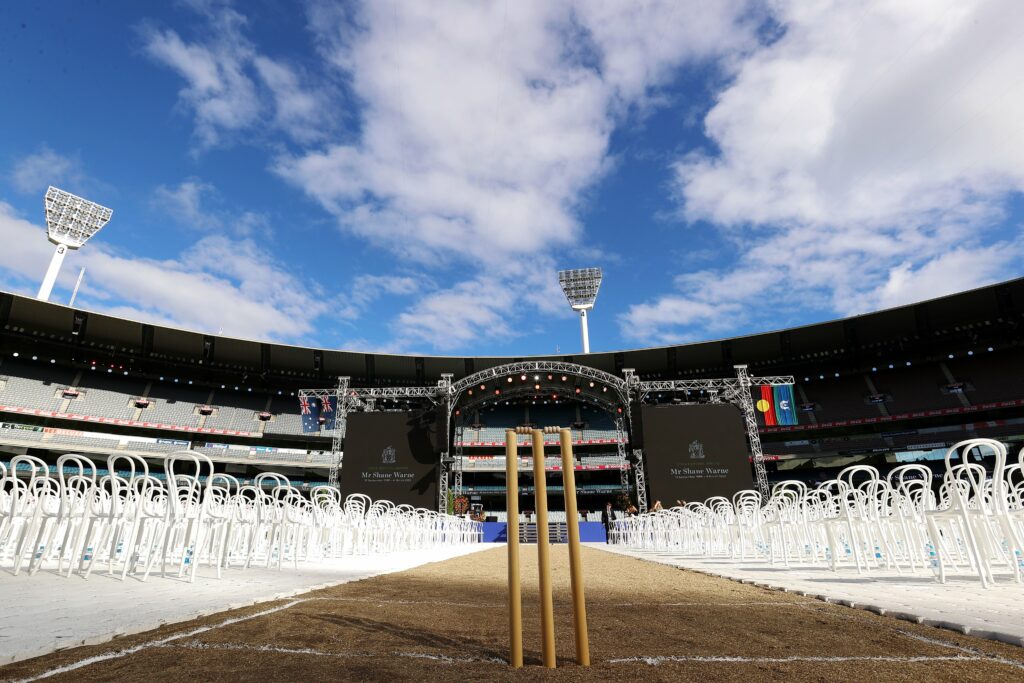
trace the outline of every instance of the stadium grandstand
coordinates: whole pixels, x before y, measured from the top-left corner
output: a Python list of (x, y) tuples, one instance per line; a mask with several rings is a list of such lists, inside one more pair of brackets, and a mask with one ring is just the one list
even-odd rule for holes
[[(303, 433), (297, 391), (307, 387), (331, 388), (339, 375), (349, 376), (354, 387), (431, 386), (448, 372), (456, 379), (517, 359), (400, 356), (307, 348), (203, 334), (136, 322), (4, 293), (0, 302), (0, 463), (24, 452), (50, 460), (70, 449), (88, 453), (120, 452), (157, 459), (183, 446), (208, 455), (226, 472), (250, 479), (266, 469), (283, 469), (302, 487), (325, 483), (333, 446), (327, 433)], [(1024, 441), (1024, 374), (1006, 369), (1024, 367), (1024, 280), (1020, 279), (925, 302), (821, 324), (735, 338), (676, 346), (543, 358), (578, 363), (613, 374), (632, 367), (642, 380), (694, 379), (728, 376), (734, 364), (746, 364), (755, 373), (795, 376), (798, 425), (760, 427), (769, 480), (824, 481), (849, 464), (871, 464), (884, 469), (908, 462), (935, 463), (949, 445), (973, 436), (991, 436), (1012, 444)], [(571, 400), (529, 397), (482, 406), (460, 420), (457, 442), (468, 496), (489, 510), (503, 509), (504, 431), (522, 425), (570, 425), (579, 455), (580, 493), (593, 511), (620, 487), (615, 440), (625, 438), (606, 411)], [(649, 396), (652, 403), (696, 400), (679, 392)]]

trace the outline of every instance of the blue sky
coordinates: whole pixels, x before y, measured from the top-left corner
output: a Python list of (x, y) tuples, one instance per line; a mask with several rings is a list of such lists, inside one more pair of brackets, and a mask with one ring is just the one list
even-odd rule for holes
[(88, 270), (78, 303), (85, 308), (216, 333), (340, 348), (424, 353), (517, 355), (579, 351), (578, 326), (554, 279), (557, 269), (602, 266), (606, 278), (591, 321), (592, 349), (607, 350), (734, 335), (829, 319), (929, 298), (1023, 274), (1024, 94), (1019, 87), (1024, 5), (1007, 0), (882, 2), (610, 1), (297, 3), (192, 1), (173, 3), (5, 3), (0, 9), (0, 126), (0, 288), (33, 295), (48, 263), (40, 197), (51, 183), (114, 208), (114, 219), (86, 248), (68, 258), (52, 300), (66, 302), (80, 266)]

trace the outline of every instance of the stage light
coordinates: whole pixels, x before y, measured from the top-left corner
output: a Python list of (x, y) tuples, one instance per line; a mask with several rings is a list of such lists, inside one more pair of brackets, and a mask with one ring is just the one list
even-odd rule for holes
[(513, 382), (513, 378), (512, 377), (508, 377), (507, 380), (508, 383), (512, 383)]
[(540, 376), (538, 375), (534, 375), (534, 381), (538, 381), (540, 380)]
[(485, 390), (486, 388), (487, 387), (483, 384), (481, 384), (479, 388), (481, 389), (479, 390)]
[(525, 381), (527, 380), (527, 376), (528, 375), (524, 374), (519, 378), (523, 381)]
[(973, 356), (973, 351), (971, 350), (972, 351), (968, 351), (967, 354), (969, 356)]
[(580, 312), (580, 321), (583, 350), (585, 354), (590, 353), (589, 335), (587, 321), (587, 312), (593, 309), (603, 276), (600, 268), (587, 268), (581, 269), (558, 271), (559, 283), (572, 309)]
[(551, 381), (553, 380), (553, 376), (552, 374), (548, 374), (547, 377), (548, 380)]
[(617, 407), (617, 413), (621, 414), (623, 411), (622, 407)]
[(552, 400), (556, 400), (558, 399), (558, 395), (556, 394), (552, 394)]
[(14, 352), (13, 351), (12, 356), (16, 358), (19, 357), (19, 353), (18, 352)]
[(592, 388), (595, 386), (595, 382), (591, 381), (589, 383), (589, 387)]
[(954, 355), (952, 354), (948, 354), (948, 358), (951, 359), (955, 358), (954, 357)]
[(50, 361), (48, 361), (52, 364), (55, 364), (55, 359), (50, 359)]
[(561, 375), (561, 381), (563, 382), (567, 381), (567, 376), (563, 375), (562, 377)]
[(894, 367), (894, 365), (893, 364), (889, 364), (888, 367), (889, 369), (893, 369)]
[(35, 361), (39, 358), (38, 357), (34, 355), (33, 357), (32, 355), (32, 360)]
[(993, 352), (993, 347), (987, 347), (987, 351), (989, 352)]
[(575, 393), (578, 394), (580, 394), (582, 390), (580, 387), (576, 387), (575, 389)]
[(48, 238), (56, 248), (37, 295), (37, 299), (47, 302), (67, 251), (80, 248), (109, 221), (112, 215), (112, 210), (54, 187), (50, 186), (44, 197), (44, 208), (48, 231)]
[(906, 364), (907, 367), (911, 366), (911, 362), (909, 361), (907, 361)]
[(540, 385), (539, 383), (534, 385), (535, 390), (539, 390), (540, 389)]
[(501, 391), (500, 389), (496, 388), (494, 391), (495, 395), (500, 395)]
[(607, 387), (603, 387), (602, 390), (602, 392), (607, 392)]
[(474, 390), (470, 389), (466, 392), (470, 395), (473, 395), (473, 391)]

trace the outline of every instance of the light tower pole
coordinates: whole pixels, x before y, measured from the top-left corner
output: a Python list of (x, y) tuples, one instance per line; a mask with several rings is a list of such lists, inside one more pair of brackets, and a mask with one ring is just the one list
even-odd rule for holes
[(112, 215), (112, 210), (57, 188), (49, 186), (44, 198), (44, 206), (49, 240), (57, 246), (36, 298), (43, 301), (48, 300), (62, 264), (68, 250), (80, 248), (108, 222)]
[(600, 268), (587, 268), (583, 269), (558, 271), (559, 283), (572, 309), (579, 311), (583, 351), (584, 355), (590, 352), (588, 321), (588, 311), (593, 309), (602, 279), (602, 272)]

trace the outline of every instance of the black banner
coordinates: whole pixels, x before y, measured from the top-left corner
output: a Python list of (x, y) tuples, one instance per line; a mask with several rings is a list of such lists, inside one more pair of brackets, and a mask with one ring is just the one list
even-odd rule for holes
[(644, 406), (642, 412), (649, 505), (660, 499), (664, 507), (674, 506), (678, 502), (703, 501), (712, 496), (731, 496), (739, 490), (753, 488), (752, 470), (749, 460), (750, 455), (743, 418), (738, 408), (730, 404), (703, 404), (674, 406)]
[(342, 496), (357, 493), (366, 494), (374, 500), (383, 499), (394, 503), (436, 509), (436, 487), (440, 457), (436, 448), (438, 444), (437, 431), (439, 426), (434, 411), (422, 412), (389, 412), (349, 413), (347, 422), (343, 462), (339, 479)]

